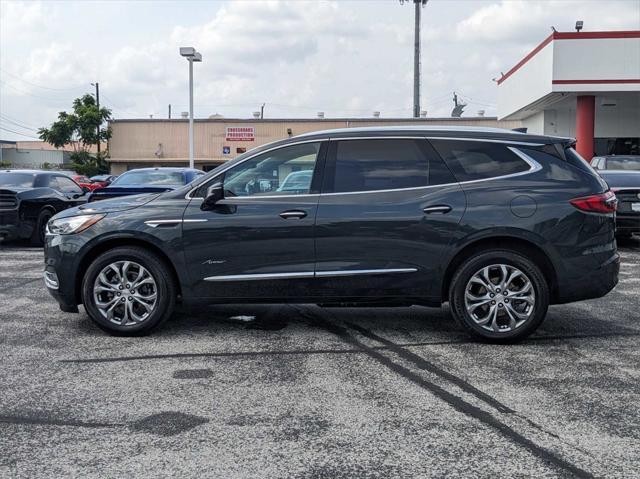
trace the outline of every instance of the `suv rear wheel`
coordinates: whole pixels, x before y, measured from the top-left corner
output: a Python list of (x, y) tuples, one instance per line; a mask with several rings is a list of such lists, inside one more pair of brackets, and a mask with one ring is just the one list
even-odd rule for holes
[(147, 334), (170, 316), (175, 306), (176, 288), (172, 273), (162, 260), (152, 253), (137, 247), (119, 247), (108, 251), (97, 257), (89, 267), (82, 283), (82, 297), (85, 308), (91, 319), (102, 329), (114, 335), (140, 335)]
[(476, 254), (459, 267), (453, 277), (449, 297), (452, 314), (461, 325), (474, 337), (497, 342), (513, 342), (523, 339), (537, 329), (546, 316), (549, 303), (549, 287), (543, 274), (535, 264), (520, 253), (508, 250), (492, 250)]

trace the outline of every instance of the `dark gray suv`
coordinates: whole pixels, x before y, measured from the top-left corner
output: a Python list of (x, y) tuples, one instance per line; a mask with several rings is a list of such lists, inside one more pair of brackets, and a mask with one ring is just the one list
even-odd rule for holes
[(81, 302), (96, 325), (114, 334), (144, 334), (170, 316), (177, 302), (192, 306), (220, 303), (278, 302), (359, 305), (440, 305), (448, 300), (453, 315), (471, 335), (495, 341), (513, 341), (527, 336), (541, 324), (549, 305), (605, 296), (617, 283), (619, 263), (614, 234), (615, 197), (606, 184), (574, 150), (572, 139), (537, 136), (499, 129), (400, 127), (331, 130), (304, 135), (256, 148), (178, 190), (93, 203), (59, 213), (49, 222), (45, 253), (45, 283), (64, 311), (77, 312)]

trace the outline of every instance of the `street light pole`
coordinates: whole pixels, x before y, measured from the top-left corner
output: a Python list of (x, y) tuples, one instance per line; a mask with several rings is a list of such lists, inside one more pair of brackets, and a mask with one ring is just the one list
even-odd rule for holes
[(194, 134), (193, 127), (194, 123), (193, 102), (193, 62), (202, 62), (202, 57), (200, 53), (196, 51), (194, 47), (180, 47), (180, 55), (186, 58), (189, 63), (189, 167), (194, 169)]
[(193, 61), (190, 57), (188, 60), (189, 64), (189, 167), (194, 169), (194, 136), (193, 127), (194, 123), (193, 102)]

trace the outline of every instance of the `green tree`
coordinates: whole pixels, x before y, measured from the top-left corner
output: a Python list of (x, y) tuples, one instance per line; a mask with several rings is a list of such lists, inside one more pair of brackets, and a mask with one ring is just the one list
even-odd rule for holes
[[(86, 94), (73, 100), (73, 113), (59, 112), (57, 121), (53, 122), (49, 128), (42, 128), (38, 130), (40, 139), (49, 143), (58, 148), (71, 144), (74, 150), (70, 156), (72, 162), (71, 166), (77, 173), (91, 176), (103, 173), (108, 173), (109, 167), (105, 159), (108, 155), (108, 151), (103, 152), (99, 155), (90, 153), (91, 146), (107, 140), (112, 137), (110, 128), (102, 128), (103, 123), (107, 122), (111, 117), (111, 110), (104, 107), (98, 108), (96, 101), (92, 95)], [(98, 126), (101, 127), (98, 135)]]

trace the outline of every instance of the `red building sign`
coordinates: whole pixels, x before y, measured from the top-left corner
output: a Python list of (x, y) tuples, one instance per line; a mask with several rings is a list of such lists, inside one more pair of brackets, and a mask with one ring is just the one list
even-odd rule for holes
[(226, 141), (255, 141), (255, 127), (226, 127)]

